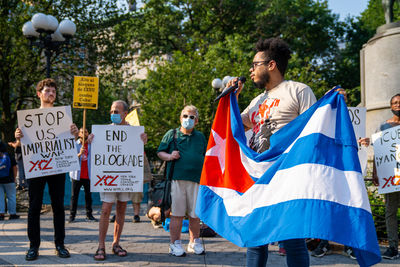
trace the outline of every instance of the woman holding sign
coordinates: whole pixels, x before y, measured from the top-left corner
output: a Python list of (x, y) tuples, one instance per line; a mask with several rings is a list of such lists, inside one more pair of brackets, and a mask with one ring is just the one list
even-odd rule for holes
[[(385, 216), (386, 224), (389, 246), (385, 253), (382, 256), (383, 258), (388, 259), (394, 259), (399, 258), (398, 247), (399, 240), (398, 235), (398, 229), (397, 214), (398, 208), (400, 204), (400, 191), (385, 194), (385, 201), (386, 211)], [(383, 131), (396, 126), (400, 126), (400, 94), (396, 94), (391, 98), (390, 103), (391, 110), (393, 114), (393, 117), (387, 120), (380, 125), (379, 131)], [(379, 186), (379, 182), (376, 168), (376, 164), (374, 161), (373, 172), (373, 181), (375, 185)]]

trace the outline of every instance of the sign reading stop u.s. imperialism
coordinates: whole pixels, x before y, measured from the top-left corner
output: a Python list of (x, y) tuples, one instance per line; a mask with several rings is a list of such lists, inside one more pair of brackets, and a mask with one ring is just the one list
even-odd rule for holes
[(80, 169), (74, 137), (70, 132), (70, 127), (72, 123), (71, 106), (60, 106), (62, 107), (45, 108), (39, 109), (23, 110), (17, 111), (18, 125), (24, 135), (21, 139), (21, 147), (26, 178), (31, 178), (63, 173)]
[(92, 125), (92, 131), (94, 138), (91, 145), (91, 172), (90, 176), (91, 186), (91, 192), (143, 192), (143, 176), (144, 154), (144, 146), (143, 142), (140, 138), (140, 134), (144, 132), (144, 126), (114, 125)]
[(98, 77), (76, 76), (74, 76), (74, 85), (73, 104), (73, 108), (97, 109), (98, 103), (98, 98), (99, 82)]

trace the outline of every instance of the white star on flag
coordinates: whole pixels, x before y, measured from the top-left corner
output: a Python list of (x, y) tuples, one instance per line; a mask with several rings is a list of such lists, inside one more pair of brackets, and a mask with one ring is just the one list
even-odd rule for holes
[(218, 157), (218, 158), (222, 173), (224, 173), (225, 167), (225, 151), (226, 139), (222, 139), (218, 134), (219, 133), (215, 132), (212, 128), (212, 134), (215, 142), (215, 146), (211, 147), (206, 153), (206, 156), (214, 156)]

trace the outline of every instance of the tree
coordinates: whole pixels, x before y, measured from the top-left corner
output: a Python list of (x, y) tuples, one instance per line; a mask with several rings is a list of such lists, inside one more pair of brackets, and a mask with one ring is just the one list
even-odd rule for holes
[[(115, 1), (78, 0), (38, 1), (24, 1), (11, 0), (2, 2), (0, 9), (0, 26), (2, 34), (0, 38), (0, 85), (1, 139), (8, 141), (14, 140), (13, 135), (16, 124), (16, 110), (37, 107), (37, 101), (34, 88), (37, 82), (45, 77), (45, 66), (42, 49), (29, 47), (28, 41), (22, 34), (22, 25), (31, 18), (34, 13), (40, 12), (53, 15), (60, 21), (65, 18), (71, 18), (77, 25), (77, 32), (67, 47), (63, 47), (51, 60), (52, 71), (51, 75), (59, 83), (58, 103), (62, 105), (70, 104), (72, 100), (73, 77), (77, 75), (82, 76), (92, 76), (99, 75), (101, 80), (100, 87), (99, 110), (88, 112), (89, 123), (103, 123), (109, 121), (108, 108), (112, 99), (118, 97), (117, 91), (123, 86), (122, 73), (119, 71), (123, 63), (130, 59), (125, 56), (128, 39), (126, 40), (120, 35), (113, 33), (113, 26), (124, 20), (125, 16), (118, 8)], [(81, 111), (74, 112), (74, 120), (80, 125), (81, 119)]]
[(169, 129), (179, 125), (179, 115), (184, 104), (192, 103), (200, 109), (200, 122), (198, 128), (208, 135), (210, 130), (216, 105), (211, 103), (216, 96), (209, 83), (216, 77), (247, 75), (248, 81), (239, 101), (242, 110), (260, 91), (252, 86), (248, 74), (254, 51), (254, 44), (259, 38), (274, 37), (278, 36), (288, 41), (293, 51), (293, 55), (286, 78), (298, 80), (309, 84), (320, 97), (329, 89), (329, 85), (324, 78), (322, 65), (329, 60), (337, 48), (337, 41), (343, 32), (343, 24), (338, 22), (338, 16), (333, 14), (327, 7), (326, 1), (299, 0), (244, 1), (222, 0), (195, 1), (191, 0), (173, 0), (169, 1), (149, 0), (144, 2), (144, 8), (132, 13), (132, 19), (128, 19), (118, 26), (119, 32), (125, 32), (127, 39), (137, 40), (136, 47), (142, 58), (146, 59), (164, 54), (171, 54), (171, 60), (160, 65), (156, 71), (151, 71), (146, 81), (134, 92), (134, 96), (142, 105), (142, 120), (149, 135), (149, 146), (154, 153), (163, 134)]

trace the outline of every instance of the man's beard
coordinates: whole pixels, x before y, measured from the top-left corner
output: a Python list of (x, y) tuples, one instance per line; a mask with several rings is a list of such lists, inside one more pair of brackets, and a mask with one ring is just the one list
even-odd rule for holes
[(265, 88), (270, 79), (270, 76), (268, 72), (264, 72), (262, 76), (259, 81), (255, 82), (253, 82), (256, 88), (262, 89), (266, 89)]

